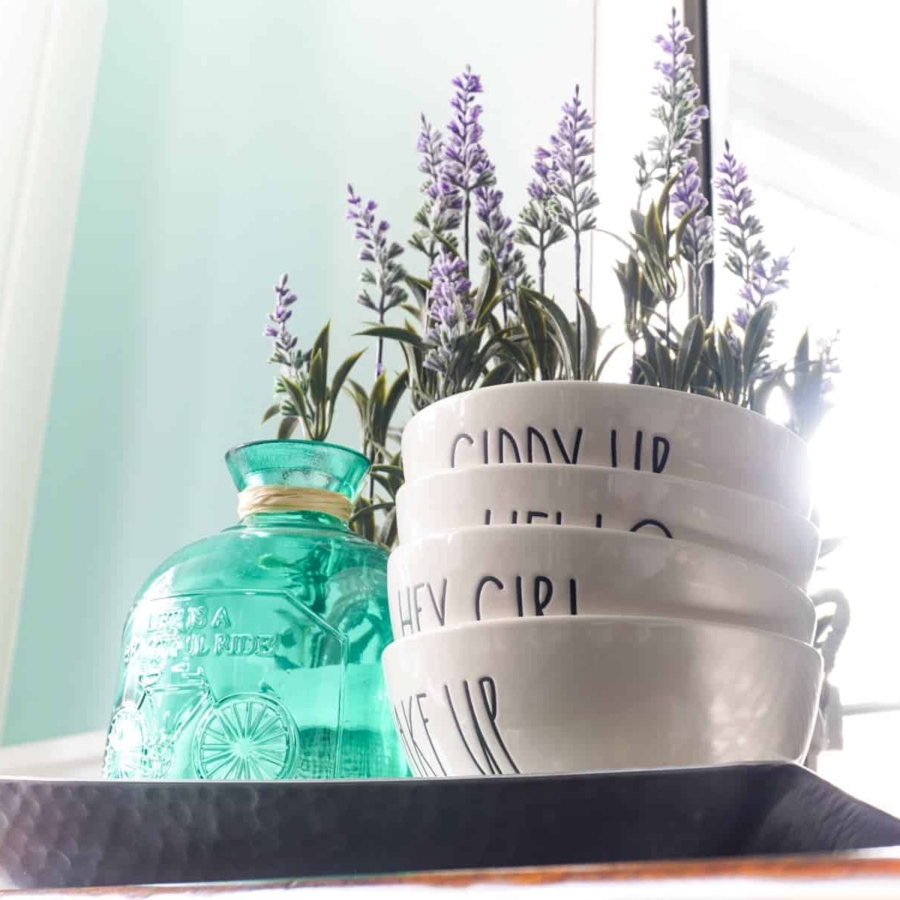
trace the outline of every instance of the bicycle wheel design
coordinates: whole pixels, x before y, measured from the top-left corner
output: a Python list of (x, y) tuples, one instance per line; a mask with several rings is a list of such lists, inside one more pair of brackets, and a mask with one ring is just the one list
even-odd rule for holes
[(113, 716), (108, 733), (103, 768), (104, 777), (110, 779), (134, 779), (142, 777), (144, 773), (145, 745), (145, 728), (142, 714), (136, 707), (128, 705), (119, 708)]
[(273, 780), (291, 777), (296, 764), (297, 746), (297, 730), (292, 717), (282, 704), (271, 696), (247, 693), (232, 695), (219, 702), (205, 713), (197, 728), (194, 745), (194, 765), (197, 776), (204, 779)]

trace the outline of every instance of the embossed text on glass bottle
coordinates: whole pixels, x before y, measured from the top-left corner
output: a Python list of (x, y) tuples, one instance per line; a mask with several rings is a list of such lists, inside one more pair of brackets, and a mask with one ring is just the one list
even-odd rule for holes
[(368, 464), (356, 451), (316, 441), (264, 441), (236, 447), (225, 458), (241, 497), (242, 519), (238, 525), (184, 548), (163, 563), (148, 579), (132, 607), (124, 631), (121, 674), (106, 746), (104, 773), (110, 778), (264, 779), (403, 776), (407, 770), (393, 728), (379, 660), (391, 637), (386, 594), (386, 553), (350, 532), (341, 513), (358, 490)]

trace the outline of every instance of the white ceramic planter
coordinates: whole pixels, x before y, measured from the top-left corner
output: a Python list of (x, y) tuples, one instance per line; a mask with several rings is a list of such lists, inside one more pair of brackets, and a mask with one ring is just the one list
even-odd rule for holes
[(667, 536), (721, 549), (766, 566), (800, 587), (805, 587), (813, 571), (819, 550), (819, 532), (807, 519), (769, 501), (716, 485), (671, 476), (600, 467), (535, 464), (528, 466), (493, 465), (440, 473), (404, 485), (397, 498), (397, 525), (401, 544), (455, 528), (488, 524), (563, 524)]
[(485, 465), (534, 462), (605, 466), (668, 474), (718, 484), (772, 500), (805, 517), (810, 509), (810, 469), (806, 444), (781, 426), (760, 415), (714, 399), (654, 387), (569, 381), (514, 384), (476, 390), (439, 401), (416, 414), (403, 430), (402, 453), (408, 483), (438, 472)]
[(801, 760), (807, 751), (817, 707), (822, 667), (820, 654), (805, 644), (762, 632), (703, 623), (587, 617), (583, 619), (523, 620), (490, 623), (417, 636), (388, 646), (383, 658), (387, 687), (397, 728), (413, 773), (423, 777), (557, 773), (609, 769), (712, 765), (765, 760)]
[(766, 630), (809, 642), (815, 626), (815, 609), (805, 593), (770, 570), (719, 550), (667, 538), (602, 529), (534, 525), (462, 528), (415, 541), (394, 550), (388, 564), (389, 605), (394, 638), (492, 619), (597, 615), (602, 614), (659, 616), (718, 622)]

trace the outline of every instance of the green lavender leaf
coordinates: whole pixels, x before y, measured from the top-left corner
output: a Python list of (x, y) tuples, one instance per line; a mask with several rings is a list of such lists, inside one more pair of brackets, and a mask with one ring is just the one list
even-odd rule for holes
[(350, 372), (356, 363), (365, 351), (363, 350), (352, 354), (346, 358), (338, 368), (331, 383), (329, 400), (332, 411), (340, 394), (342, 388)]
[(716, 334), (716, 351), (719, 362), (719, 377), (723, 398), (728, 402), (734, 402), (734, 391), (735, 379), (734, 366), (735, 360), (733, 352), (724, 333), (720, 329)]
[(405, 328), (393, 326), (379, 325), (367, 328), (362, 331), (357, 333), (357, 336), (379, 337), (411, 345), (418, 348), (423, 346), (422, 338), (416, 332)]
[(270, 419), (276, 415), (278, 415), (281, 409), (281, 403), (279, 402), (271, 405), (267, 408), (261, 420), (261, 424), (265, 424)]
[(326, 362), (321, 347), (316, 347), (311, 356), (309, 368), (309, 384), (310, 406), (315, 410), (325, 404), (328, 399), (328, 389), (326, 379)]
[(654, 368), (647, 359), (640, 357), (636, 357), (635, 362), (644, 378), (646, 384), (655, 387), (659, 387), (659, 382)]
[(675, 389), (674, 376), (674, 368), (669, 348), (661, 342), (657, 341), (655, 344), (655, 355), (654, 353), (655, 366), (660, 387)]
[(674, 387), (678, 390), (684, 391), (689, 390), (691, 382), (699, 364), (702, 352), (704, 340), (704, 325), (700, 315), (694, 317), (689, 321), (681, 338), (676, 361), (674, 380)]
[(278, 440), (285, 440), (291, 438), (299, 423), (299, 419), (292, 417), (284, 417), (279, 424), (277, 435)]
[(770, 324), (776, 308), (772, 302), (765, 302), (753, 313), (746, 327), (742, 355), (742, 362), (743, 370), (748, 378), (754, 374), (769, 331)]
[(582, 341), (580, 367), (582, 378), (593, 380), (593, 373), (600, 344), (600, 331), (598, 327), (596, 317), (591, 307), (580, 295), (576, 295), (576, 300), (581, 314), (582, 324)]

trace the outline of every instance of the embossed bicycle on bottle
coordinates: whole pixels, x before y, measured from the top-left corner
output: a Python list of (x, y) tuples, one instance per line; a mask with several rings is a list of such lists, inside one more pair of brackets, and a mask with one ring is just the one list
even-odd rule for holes
[(170, 771), (179, 744), (190, 725), (196, 724), (189, 751), (195, 777), (205, 779), (243, 779), (264, 780), (290, 778), (296, 767), (298, 748), (298, 730), (291, 714), (273, 693), (235, 692), (219, 700), (215, 695), (202, 668), (191, 670), (184, 666), (171, 668), (168, 683), (156, 681), (142, 685), (138, 700), (123, 702), (112, 717), (104, 762), (104, 776), (112, 779), (163, 778)]

